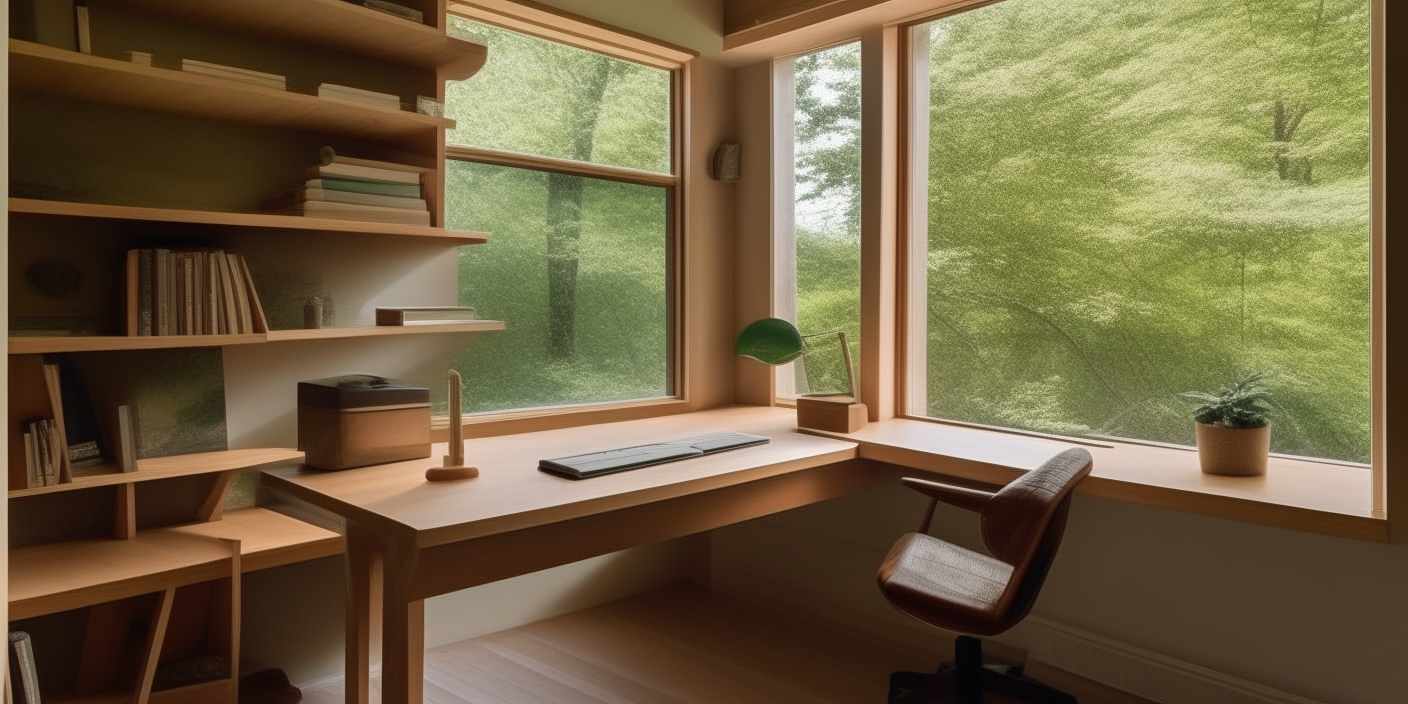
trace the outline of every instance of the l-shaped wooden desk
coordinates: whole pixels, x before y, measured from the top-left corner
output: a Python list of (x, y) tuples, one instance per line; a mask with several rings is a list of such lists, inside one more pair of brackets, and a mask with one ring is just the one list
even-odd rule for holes
[[(290, 468), (265, 472), (267, 506), (344, 534), (348, 553), (347, 702), (367, 703), (373, 626), (382, 626), (382, 693), (385, 704), (422, 702), (423, 599), (631, 547), (680, 537), (864, 490), (895, 479), (898, 473), (931, 472), (982, 484), (1004, 484), (1075, 443), (1090, 445), (1097, 465), (1078, 492), (1152, 506), (1366, 540), (1386, 540), (1387, 524), (1369, 512), (1368, 469), (1343, 467), (1331, 473), (1322, 464), (1291, 458), (1274, 458), (1268, 477), (1238, 478), (1201, 475), (1193, 451), (1078, 440), (1064, 441), (914, 420), (886, 420), (849, 435), (797, 430), (795, 412), (784, 408), (736, 406), (671, 416), (472, 440), (467, 443), (466, 459), (482, 469), (479, 479), (432, 484), (423, 479), (432, 458), (331, 473)], [(536, 471), (541, 459), (684, 438), (724, 430), (769, 436), (769, 444), (580, 481), (572, 481)]]
[[(383, 704), (420, 703), (423, 695), (423, 599), (623, 549), (685, 536), (866, 489), (893, 477), (857, 457), (856, 443), (797, 433), (794, 413), (788, 409), (738, 406), (680, 415), (468, 441), (466, 459), (482, 470), (478, 479), (430, 484), (423, 477), (431, 458), (337, 472), (289, 469), (265, 473), (265, 501), (273, 508), (341, 532), (346, 536), (350, 592), (347, 637), (347, 703), (367, 703), (374, 612), (381, 611)], [(769, 436), (767, 444), (577, 482), (537, 471), (538, 460), (689, 437), (725, 429)]]

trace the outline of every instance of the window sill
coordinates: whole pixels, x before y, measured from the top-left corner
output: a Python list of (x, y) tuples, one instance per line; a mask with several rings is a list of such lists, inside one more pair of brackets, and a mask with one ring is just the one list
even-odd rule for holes
[(1075, 443), (1088, 449), (1095, 458), (1092, 474), (1078, 489), (1079, 493), (1138, 504), (1256, 524), (1372, 542), (1389, 542), (1389, 521), (1371, 511), (1371, 471), (1367, 468), (1272, 456), (1267, 475), (1259, 477), (1223, 477), (1202, 474), (1195, 451), (1127, 443), (1064, 442), (951, 425), (929, 420), (896, 419), (872, 423), (852, 435), (809, 430), (803, 432), (857, 442), (859, 457), (984, 483), (1004, 484)]
[[(678, 398), (668, 397), (652, 399), (538, 408), (515, 411), (483, 413), (464, 416), (462, 425), (465, 439), (490, 437), (646, 418), (687, 412), (693, 410), (688, 402)], [(432, 442), (446, 442), (448, 438), (448, 415), (432, 418)]]

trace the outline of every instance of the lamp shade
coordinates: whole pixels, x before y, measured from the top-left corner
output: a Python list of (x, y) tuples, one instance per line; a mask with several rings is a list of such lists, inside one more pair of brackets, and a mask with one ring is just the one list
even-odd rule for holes
[(774, 366), (790, 362), (801, 356), (804, 351), (803, 337), (795, 326), (788, 321), (777, 318), (764, 318), (751, 323), (739, 334), (735, 346), (735, 353)]

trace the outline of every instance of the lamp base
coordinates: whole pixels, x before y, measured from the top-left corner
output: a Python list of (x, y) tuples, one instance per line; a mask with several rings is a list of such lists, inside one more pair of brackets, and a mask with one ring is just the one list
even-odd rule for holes
[(851, 433), (863, 428), (867, 422), (867, 407), (850, 396), (840, 396), (812, 397), (803, 396), (797, 398), (797, 423), (799, 427), (832, 432)]

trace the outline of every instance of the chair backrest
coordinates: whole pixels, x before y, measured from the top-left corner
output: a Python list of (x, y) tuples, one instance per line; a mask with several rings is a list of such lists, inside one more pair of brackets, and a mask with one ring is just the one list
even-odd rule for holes
[(1091, 472), (1093, 460), (1089, 452), (1081, 448), (1072, 448), (1062, 452), (998, 491), (981, 513), (983, 538), (990, 552), (998, 559), (1015, 567), (1004, 597), (1003, 620), (1009, 627), (1025, 617), (1036, 599), (1062, 539), (1072, 492), (1077, 483)]

